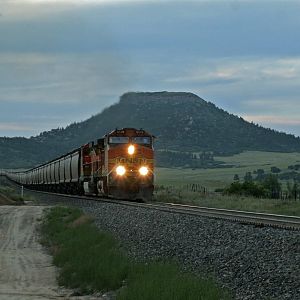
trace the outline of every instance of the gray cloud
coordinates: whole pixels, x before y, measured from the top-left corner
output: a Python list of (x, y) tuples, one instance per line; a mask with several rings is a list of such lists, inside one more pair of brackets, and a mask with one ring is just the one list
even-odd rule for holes
[[(0, 2), (0, 116), (2, 124), (0, 134), (23, 134), (28, 136), (53, 127), (64, 126), (73, 121), (81, 120), (99, 112), (105, 107), (117, 101), (121, 94), (130, 90), (166, 90), (191, 91), (234, 113), (246, 116), (264, 124), (285, 129), (300, 135), (300, 125), (287, 119), (296, 120), (300, 112), (299, 102), (300, 70), (300, 41), (298, 37), (300, 2), (258, 1), (113, 1), (97, 1), (87, 4), (82, 1), (66, 1), (42, 3), (28, 3), (13, 0)], [(30, 116), (45, 116), (42, 121), (38, 117), (36, 123)], [(28, 131), (18, 131), (23, 125)], [(54, 114), (58, 119), (51, 119)]]
[(131, 79), (127, 76), (122, 75), (122, 71), (126, 69), (127, 64), (118, 57), (113, 55), (104, 53), (92, 55), (43, 55), (39, 54), (35, 60), (35, 54), (16, 54), (10, 55), (6, 62), (6, 53), (3, 58), (0, 52), (0, 78), (2, 79), (0, 85), (0, 102), (22, 102), (61, 103), (65, 102), (74, 103), (79, 103), (83, 102), (87, 103), (95, 101), (99, 95), (111, 95), (113, 90), (118, 91), (122, 90), (129, 84)]

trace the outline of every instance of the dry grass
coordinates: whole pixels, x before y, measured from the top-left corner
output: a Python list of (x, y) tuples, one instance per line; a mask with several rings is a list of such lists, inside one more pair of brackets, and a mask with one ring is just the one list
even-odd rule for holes
[(0, 193), (0, 205), (20, 205), (24, 204), (24, 202), (20, 200), (16, 201), (17, 200), (12, 199), (8, 196), (2, 193)]
[(70, 228), (76, 228), (83, 225), (92, 223), (93, 221), (93, 217), (86, 215), (82, 215), (76, 219), (67, 226)]
[(189, 204), (194, 205), (207, 207), (239, 210), (248, 211), (282, 214), (296, 216), (300, 216), (300, 201), (273, 199), (266, 199), (251, 197), (230, 195), (232, 196), (223, 195), (220, 193), (210, 193), (206, 195), (196, 192), (188, 191), (180, 188), (171, 188), (167, 188), (156, 190), (154, 199), (160, 202)]

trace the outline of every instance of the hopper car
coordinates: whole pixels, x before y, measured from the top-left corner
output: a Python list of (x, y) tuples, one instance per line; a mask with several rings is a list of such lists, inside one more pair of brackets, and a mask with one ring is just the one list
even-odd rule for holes
[(153, 194), (154, 186), (154, 151), (153, 146), (154, 136), (142, 129), (128, 128), (114, 130), (96, 141), (84, 145), (72, 151), (53, 160), (23, 172), (17, 172), (7, 171), (6, 176), (17, 183), (32, 189), (61, 193), (84, 195), (94, 195), (132, 200), (150, 200)]

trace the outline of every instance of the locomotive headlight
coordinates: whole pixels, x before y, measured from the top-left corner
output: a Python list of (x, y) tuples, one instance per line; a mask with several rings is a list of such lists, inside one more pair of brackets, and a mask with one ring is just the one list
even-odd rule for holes
[(122, 176), (125, 174), (126, 170), (124, 166), (120, 165), (116, 168), (116, 171), (117, 175)]
[(139, 171), (140, 175), (145, 176), (148, 174), (149, 170), (147, 167), (143, 166), (139, 169)]
[(134, 145), (130, 145), (128, 148), (128, 154), (130, 155), (134, 154), (135, 150), (135, 149)]

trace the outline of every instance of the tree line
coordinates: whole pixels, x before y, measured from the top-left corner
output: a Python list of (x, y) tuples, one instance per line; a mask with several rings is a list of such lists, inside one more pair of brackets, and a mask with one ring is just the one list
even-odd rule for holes
[(245, 174), (243, 182), (241, 182), (237, 174), (234, 175), (234, 180), (228, 187), (224, 189), (223, 193), (230, 195), (234, 194), (237, 195), (252, 196), (260, 198), (268, 198), (277, 199), (281, 198), (288, 199), (293, 199), (297, 200), (300, 196), (300, 185), (295, 179), (293, 183), (287, 182), (287, 190), (284, 192), (280, 181), (278, 175), (272, 174), (265, 174), (260, 171), (257, 173), (257, 177), (254, 179), (250, 171)]

